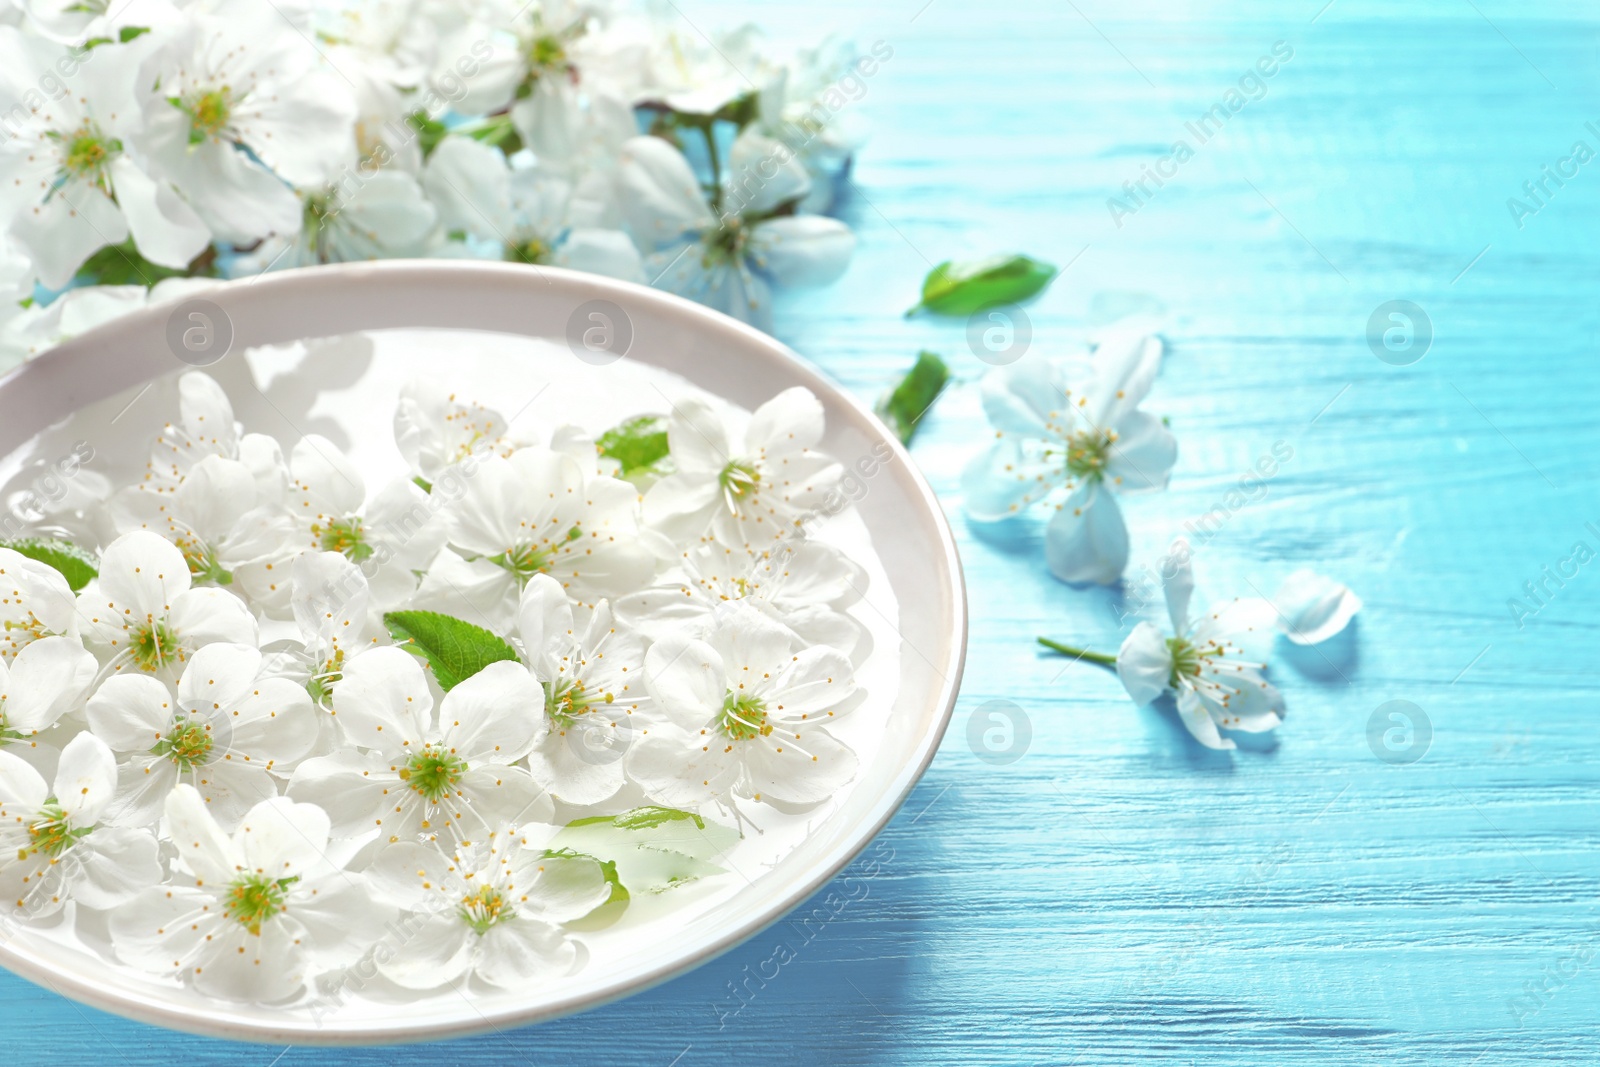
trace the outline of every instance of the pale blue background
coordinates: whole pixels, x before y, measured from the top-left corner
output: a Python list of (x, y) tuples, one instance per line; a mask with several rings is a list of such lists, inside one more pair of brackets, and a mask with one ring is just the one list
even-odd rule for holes
[[(729, 983), (771, 954), (782, 927), (662, 988), (571, 1020), (437, 1047), (346, 1052), (242, 1046), (178, 1036), (86, 1010), (16, 979), (3, 977), (8, 1054), (23, 1063), (192, 1064), (980, 1064), (1588, 1064), (1600, 1059), (1600, 754), (1595, 671), (1600, 562), (1591, 563), (1519, 630), (1506, 602), (1599, 524), (1595, 347), (1600, 159), (1590, 164), (1519, 230), (1505, 201), (1600, 123), (1593, 3), (1456, 0), (1406, 4), (1333, 0), (1161, 3), (1145, 0), (931, 0), (725, 5), (680, 1), (685, 24), (710, 29), (742, 9), (784, 34), (844, 25), (896, 49), (857, 106), (876, 126), (845, 211), (862, 243), (843, 282), (781, 304), (778, 335), (868, 397), (924, 345), (945, 352), (969, 383), (984, 367), (966, 351), (962, 323), (900, 320), (925, 269), (942, 258), (1017, 249), (1072, 265), (1032, 312), (1036, 345), (1062, 351), (1118, 312), (1161, 312), (1171, 351), (1148, 407), (1169, 416), (1182, 450), (1170, 492), (1129, 502), (1136, 567), (1217, 500), (1277, 440), (1295, 450), (1262, 499), (1239, 511), (1200, 554), (1200, 582), (1220, 595), (1270, 590), (1294, 566), (1314, 565), (1349, 582), (1368, 602), (1353, 641), (1293, 656), (1281, 645), (1273, 670), (1290, 704), (1276, 749), (1216, 756), (1197, 748), (1166, 714), (1130, 709), (1112, 675), (1036, 653), (1038, 632), (1113, 650), (1130, 624), (1116, 622), (1113, 594), (1067, 588), (1044, 573), (1036, 525), (981, 540), (961, 516), (957, 472), (983, 435), (970, 385), (946, 396), (914, 450), (951, 514), (969, 577), (974, 635), (957, 719), (927, 776), (881, 840), (892, 853), (881, 875), (724, 1027)], [(1147, 206), (1115, 228), (1104, 202), (1281, 39), (1295, 56)], [(1437, 334), (1424, 360), (1404, 369), (1378, 361), (1364, 339), (1369, 314), (1391, 298), (1419, 303)], [(1017, 702), (1031, 719), (1032, 747), (1009, 767), (980, 763), (965, 742), (971, 710), (996, 697)], [(1420, 704), (1435, 733), (1425, 759), (1408, 767), (1379, 761), (1368, 744), (1368, 717), (1391, 698)], [(1519, 1022), (1507, 1003), (1576, 950), (1593, 955)]]

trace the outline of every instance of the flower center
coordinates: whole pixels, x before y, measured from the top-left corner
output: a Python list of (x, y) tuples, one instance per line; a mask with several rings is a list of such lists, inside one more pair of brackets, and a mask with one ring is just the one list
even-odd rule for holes
[(335, 686), (342, 676), (342, 665), (345, 654), (343, 649), (337, 647), (331, 656), (315, 669), (306, 684), (306, 688), (314, 703), (320, 706), (326, 706), (326, 702), (330, 700)]
[(747, 694), (736, 694), (730, 689), (726, 695), (719, 723), (722, 730), (731, 740), (748, 741), (759, 735), (764, 736), (772, 734), (773, 727), (767, 723), (767, 712), (763, 700)]
[(1178, 687), (1181, 679), (1185, 677), (1198, 677), (1201, 671), (1202, 655), (1189, 641), (1180, 637), (1172, 637), (1166, 643), (1172, 658), (1173, 665), (1169, 678), (1169, 685), (1174, 688)]
[(105, 166), (113, 156), (121, 152), (123, 146), (119, 140), (105, 137), (95, 124), (86, 121), (78, 130), (68, 135), (51, 134), (64, 144), (62, 168), (67, 178), (82, 178), (98, 181)]
[(209, 761), (214, 744), (209, 725), (197, 719), (184, 718), (176, 721), (168, 733), (150, 749), (152, 754), (170, 759), (181, 771), (189, 771)]
[(399, 777), (413, 790), (431, 802), (437, 802), (450, 793), (468, 769), (467, 763), (442, 746), (428, 746), (411, 757), (404, 768), (399, 772)]
[(492, 926), (513, 917), (514, 913), (499, 890), (485, 884), (463, 898), (457, 914), (478, 934), (482, 935)]
[(583, 681), (576, 679), (545, 683), (546, 700), (545, 709), (547, 714), (556, 725), (570, 728), (577, 716), (589, 712), (595, 704), (611, 704), (614, 700), (613, 694), (588, 692)]
[(178, 546), (186, 561), (191, 575), (200, 582), (207, 582), (217, 585), (230, 585), (233, 580), (233, 575), (220, 564), (214, 549), (197, 540), (185, 540), (179, 542)]
[(27, 621), (7, 620), (0, 624), (0, 652), (9, 657), (15, 656), (28, 644), (49, 635), (42, 622), (30, 610)]
[(558, 37), (552, 34), (544, 34), (535, 38), (529, 49), (529, 64), (537, 73), (566, 68), (567, 59), (564, 42)]
[(325, 526), (313, 525), (312, 530), (322, 550), (342, 553), (353, 562), (360, 562), (371, 557), (375, 550), (366, 540), (362, 520), (358, 516), (340, 520), (332, 520)]
[(759, 470), (754, 462), (749, 460), (732, 460), (719, 473), (719, 483), (725, 495), (730, 501), (742, 498), (755, 489), (761, 482)]
[(707, 266), (717, 261), (735, 261), (741, 256), (747, 240), (748, 234), (741, 218), (737, 216), (731, 216), (724, 219), (715, 229), (707, 231), (703, 239), (706, 246), (706, 252), (703, 258)]
[(1082, 430), (1070, 436), (1067, 443), (1066, 468), (1071, 475), (1096, 481), (1103, 479), (1110, 447), (1116, 435), (1104, 430)]
[(545, 541), (518, 545), (497, 556), (489, 557), (490, 561), (516, 575), (522, 584), (533, 575), (547, 571), (563, 545), (577, 540), (583, 535), (580, 526), (575, 524), (557, 542)]
[(22, 861), (32, 854), (42, 853), (51, 858), (59, 856), (79, 840), (91, 832), (93, 827), (78, 829), (71, 828), (66, 813), (52, 796), (39, 810), (37, 819), (28, 825), (29, 845), (18, 849), (17, 858)]
[(224, 914), (244, 926), (251, 934), (259, 936), (262, 923), (273, 915), (286, 910), (289, 888), (298, 878), (273, 879), (257, 875), (251, 875), (232, 882), (227, 896)]
[(545, 264), (550, 256), (550, 247), (537, 238), (530, 238), (524, 241), (508, 244), (504, 256), (506, 261), (530, 264)]
[(129, 647), (135, 661), (142, 670), (152, 672), (180, 658), (181, 645), (178, 636), (165, 622), (150, 623), (133, 631)]
[(189, 144), (198, 144), (222, 135), (229, 123), (234, 105), (233, 92), (228, 86), (203, 91), (177, 103), (178, 105), (190, 118)]

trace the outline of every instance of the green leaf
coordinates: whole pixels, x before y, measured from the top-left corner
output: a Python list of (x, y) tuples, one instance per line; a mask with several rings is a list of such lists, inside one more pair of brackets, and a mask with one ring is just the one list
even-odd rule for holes
[(426, 660), (442, 688), (446, 691), (495, 662), (518, 659), (515, 650), (501, 638), (490, 631), (459, 619), (436, 612), (408, 610), (388, 612), (384, 616), (384, 623), (398, 645)]
[(648, 805), (612, 816), (587, 817), (570, 822), (551, 842), (553, 847), (565, 848), (606, 861), (614, 862), (622, 885), (635, 895), (660, 893), (681, 884), (726, 872), (709, 861), (730, 848), (738, 839), (738, 831), (689, 812)]
[(426, 493), (431, 493), (432, 488), (432, 484), (424, 478), (420, 476), (416, 476), (411, 480)]
[(569, 823), (570, 828), (595, 825), (608, 825), (625, 830), (648, 830), (679, 821), (692, 821), (698, 830), (704, 830), (706, 823), (702, 817), (690, 812), (658, 806), (643, 806), (615, 816), (598, 816), (582, 818)]
[(966, 316), (986, 307), (1020, 303), (1038, 294), (1055, 278), (1057, 267), (1021, 254), (999, 255), (958, 263), (946, 260), (929, 272), (923, 284), (921, 302), (906, 313), (908, 318), (920, 310), (955, 316)]
[(524, 146), (508, 112), (491, 116), (469, 127), (463, 127), (457, 130), (482, 143), (499, 148), (508, 156), (513, 155)]
[(20, 539), (0, 542), (0, 547), (9, 548), (24, 556), (52, 567), (61, 573), (66, 579), (70, 589), (75, 592), (79, 591), (92, 579), (98, 576), (98, 560), (94, 554), (68, 541), (53, 539)]
[(944, 361), (935, 353), (923, 349), (919, 354), (913, 367), (896, 385), (879, 400), (875, 410), (897, 435), (903, 444), (909, 445), (919, 426), (921, 420), (944, 389), (949, 379), (949, 370)]
[(169, 277), (214, 276), (215, 249), (209, 246), (184, 269), (174, 269), (154, 264), (139, 253), (131, 237), (119, 244), (104, 246), (80, 266), (78, 277), (91, 284), (106, 285), (137, 285), (152, 286)]
[(150, 27), (132, 26), (124, 26), (119, 30), (118, 39), (120, 43), (126, 44), (144, 34), (150, 32)]
[(641, 415), (627, 420), (601, 435), (596, 442), (600, 455), (616, 460), (620, 464), (622, 477), (628, 477), (640, 473), (657, 473), (659, 464), (669, 456), (670, 448), (665, 417), (654, 415)]
[(408, 122), (419, 133), (419, 144), (424, 158), (430, 156), (439, 143), (446, 135), (448, 131), (443, 123), (429, 117), (422, 109), (408, 114)]

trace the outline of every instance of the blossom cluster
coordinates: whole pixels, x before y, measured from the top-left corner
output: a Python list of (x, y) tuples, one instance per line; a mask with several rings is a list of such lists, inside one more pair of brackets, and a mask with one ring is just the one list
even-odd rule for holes
[[(962, 481), (967, 514), (981, 522), (999, 522), (1040, 507), (1052, 510), (1045, 532), (1045, 558), (1051, 572), (1066, 583), (1116, 585), (1121, 581), (1131, 555), (1128, 530), (1116, 497), (1166, 489), (1177, 459), (1177, 442), (1164, 420), (1140, 408), (1158, 376), (1163, 343), (1131, 323), (1108, 329), (1092, 350), (1062, 358), (1032, 352), (984, 377), (981, 388), (984, 410), (994, 430), (992, 443), (969, 462)], [(1113, 657), (1040, 638), (1048, 648), (1115, 669), (1133, 703), (1142, 707), (1170, 695), (1186, 731), (1208, 749), (1236, 748), (1225, 732), (1260, 733), (1279, 727), (1285, 708), (1283, 694), (1265, 678), (1270, 645), (1280, 631), (1296, 644), (1315, 645), (1341, 632), (1363, 604), (1342, 584), (1304, 569), (1291, 574), (1274, 598), (1238, 597), (1204, 610), (1195, 594), (1191, 544), (1180, 536), (1158, 564), (1173, 635), (1167, 638), (1153, 622), (1139, 622)]]
[(857, 757), (832, 726), (866, 696), (853, 679), (870, 641), (849, 610), (866, 588), (862, 568), (817, 534), (818, 518), (837, 513), (841, 466), (818, 451), (825, 413), (810, 391), (792, 387), (749, 414), (703, 398), (678, 401), (670, 415), (632, 418), (598, 440), (568, 425), (535, 442), (513, 434), (502, 414), (420, 379), (402, 389), (393, 427), (409, 474), (370, 491), (359, 468), (327, 437), (303, 436), (286, 455), (276, 439), (242, 429), (221, 386), (202, 372), (179, 379), (180, 413), (156, 438), (145, 474), (133, 484), (65, 502), (32, 537), (0, 548), (0, 908), (20, 922), (71, 922), (79, 909), (106, 911), (117, 958), (215, 996), (278, 1003), (365, 960), (390, 929), (409, 933), (375, 957), (376, 970), (397, 987), (422, 990), (469, 980), (503, 988), (568, 973), (582, 957), (566, 925), (615, 899), (628, 866), (563, 845), (561, 822), (627, 814), (630, 827), (772, 804), (794, 813), (832, 797), (856, 776)]
[(228, 278), (310, 264), (398, 257), (484, 258), (585, 270), (666, 288), (762, 326), (769, 320), (772, 286), (828, 284), (845, 270), (855, 245), (848, 226), (827, 215), (863, 135), (850, 108), (894, 49), (882, 41), (865, 51), (842, 39), (779, 55), (750, 27), (706, 37), (675, 13), (648, 15), (619, 0), (302, 0), (143, 0), (128, 4), (19, 0), (0, 15), (0, 360), (12, 364), (115, 315)]

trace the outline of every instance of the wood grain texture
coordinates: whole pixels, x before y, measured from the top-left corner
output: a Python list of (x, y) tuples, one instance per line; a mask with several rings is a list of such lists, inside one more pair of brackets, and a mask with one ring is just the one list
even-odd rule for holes
[[(950, 354), (963, 381), (932, 413), (915, 448), (959, 535), (974, 610), (969, 670), (953, 728), (925, 780), (880, 840), (882, 873), (811, 938), (787, 922), (689, 975), (633, 999), (553, 1024), (440, 1046), (360, 1051), (260, 1048), (178, 1036), (92, 1012), (11, 977), (0, 978), (15, 1061), (153, 1064), (976, 1064), (1589, 1064), (1600, 1058), (1600, 731), (1595, 730), (1600, 562), (1589, 563), (1519, 628), (1506, 602), (1599, 526), (1600, 379), (1594, 364), (1600, 159), (1585, 166), (1518, 228), (1505, 202), (1580, 139), (1600, 151), (1596, 11), (1581, 1), (1448, 0), (1400, 5), (1354, 0), (1075, 0), (892, 0), (743, 4), (680, 2), (680, 16), (702, 29), (750, 16), (786, 35), (843, 23), (896, 48), (859, 105), (876, 127), (843, 210), (862, 238), (852, 271), (833, 289), (784, 299), (777, 333), (864, 396), (874, 396), (925, 346)], [(1294, 457), (1203, 546), (1199, 581), (1218, 596), (1271, 590), (1293, 568), (1310, 564), (1351, 584), (1367, 603), (1352, 638), (1320, 651), (1279, 648), (1273, 671), (1290, 705), (1275, 748), (1205, 753), (1163, 712), (1132, 710), (1112, 675), (1038, 652), (1036, 633), (1113, 650), (1129, 627), (1115, 591), (1069, 589), (1043, 571), (1038, 523), (982, 532), (961, 518), (958, 473), (984, 432), (971, 384), (984, 366), (965, 351), (963, 323), (899, 318), (932, 261), (1012, 249), (1073, 264), (1031, 312), (1036, 346), (1065, 351), (1094, 326), (1130, 309), (1159, 314), (1170, 352), (1148, 408), (1169, 416), (1182, 450), (1170, 491), (1127, 502), (1137, 567), (1226, 495), (1261, 453), (1286, 441)], [(1114, 226), (1105, 203), (1281, 40), (1294, 57), (1138, 211)], [(1416, 301), (1433, 322), (1432, 349), (1413, 367), (1380, 363), (1365, 341), (1369, 315), (1390, 299)], [(1030, 717), (1031, 747), (1007, 767), (980, 762), (966, 744), (968, 715), (991, 699), (1014, 700)], [(1368, 718), (1390, 699), (1415, 701), (1432, 721), (1432, 749), (1410, 766), (1375, 758)], [(782, 939), (796, 955), (768, 982), (752, 979)]]

